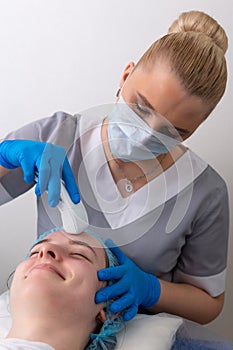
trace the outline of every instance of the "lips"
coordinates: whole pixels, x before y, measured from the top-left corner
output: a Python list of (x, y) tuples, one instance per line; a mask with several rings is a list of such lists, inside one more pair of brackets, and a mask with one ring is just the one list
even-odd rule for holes
[(41, 263), (36, 265), (31, 268), (28, 274), (29, 275), (32, 270), (39, 269), (50, 271), (53, 273), (57, 274), (58, 276), (64, 280), (65, 280), (65, 276), (55, 267), (52, 265), (48, 263)]

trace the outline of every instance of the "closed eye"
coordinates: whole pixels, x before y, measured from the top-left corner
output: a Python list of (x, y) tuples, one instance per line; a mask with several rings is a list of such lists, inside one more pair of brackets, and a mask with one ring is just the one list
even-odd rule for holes
[(30, 252), (29, 257), (29, 258), (39, 253), (38, 251), (32, 251), (34, 252)]
[(87, 256), (81, 253), (75, 252), (69, 254), (71, 255), (71, 256), (75, 258), (78, 257), (76, 258), (80, 258), (80, 257), (85, 259), (89, 261), (90, 262), (92, 262), (90, 258)]
[(147, 107), (141, 104), (137, 103), (135, 103), (135, 105), (134, 109), (137, 114), (142, 117), (149, 116), (150, 114), (150, 112)]

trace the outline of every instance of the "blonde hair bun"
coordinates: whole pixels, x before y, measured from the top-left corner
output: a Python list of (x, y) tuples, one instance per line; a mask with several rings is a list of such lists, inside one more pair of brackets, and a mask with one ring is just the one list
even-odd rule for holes
[(200, 11), (190, 11), (181, 13), (179, 17), (175, 20), (169, 28), (168, 33), (189, 32), (191, 31), (205, 34), (211, 38), (217, 46), (223, 50), (224, 54), (227, 50), (228, 46), (228, 39), (226, 34), (224, 30), (220, 24), (213, 18), (205, 13)]

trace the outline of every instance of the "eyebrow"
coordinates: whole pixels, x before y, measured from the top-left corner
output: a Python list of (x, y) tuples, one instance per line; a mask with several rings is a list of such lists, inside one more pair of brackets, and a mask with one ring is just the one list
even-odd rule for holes
[(146, 97), (137, 91), (136, 92), (136, 93), (141, 99), (147, 107), (148, 107), (156, 113), (158, 113), (146, 98)]
[[(159, 114), (159, 112), (155, 110), (148, 100), (147, 101), (146, 97), (137, 91), (136, 92), (136, 93), (147, 107), (148, 107), (156, 113)], [(175, 129), (180, 133), (185, 134), (189, 134), (190, 132), (189, 130), (177, 127), (174, 126)], [(164, 116), (163, 118), (165, 118)]]
[[(97, 253), (96, 252), (90, 245), (85, 242), (77, 240), (69, 240), (69, 244), (72, 245), (84, 246), (90, 250), (95, 256), (96, 257), (97, 257)], [(31, 250), (36, 246), (42, 243), (49, 242), (51, 242), (51, 239), (47, 238), (44, 239), (38, 242), (32, 246)]]

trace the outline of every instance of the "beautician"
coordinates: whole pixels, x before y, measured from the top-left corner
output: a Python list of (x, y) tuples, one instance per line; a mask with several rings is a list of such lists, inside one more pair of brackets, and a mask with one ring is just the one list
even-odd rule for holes
[(224, 94), (227, 78), (225, 55), (227, 48), (227, 37), (222, 27), (212, 18), (202, 12), (192, 11), (180, 15), (169, 29), (169, 34), (156, 41), (145, 53), (136, 65), (132, 61), (127, 65), (120, 80), (117, 103), (109, 113), (92, 113), (92, 119), (85, 114), (72, 116), (61, 111), (50, 117), (39, 120), (10, 133), (0, 145), (1, 182), (0, 187), (0, 202), (4, 203), (20, 195), (34, 186), (35, 172), (39, 174), (36, 189), (38, 205), (38, 234), (61, 225), (59, 213), (56, 206), (59, 200), (61, 176), (74, 203), (79, 202), (79, 193), (86, 208), (91, 229), (101, 234), (103, 238), (111, 238), (115, 243), (108, 242), (120, 262), (120, 266), (98, 271), (99, 280), (115, 280), (114, 284), (96, 293), (96, 303), (115, 297), (116, 301), (111, 306), (113, 313), (125, 309), (124, 319), (128, 320), (135, 316), (139, 308), (151, 313), (164, 312), (172, 313), (203, 324), (213, 321), (222, 310), (224, 299), (228, 235), (228, 197), (225, 182), (212, 167), (183, 145), (183, 141), (187, 139), (210, 114)]

